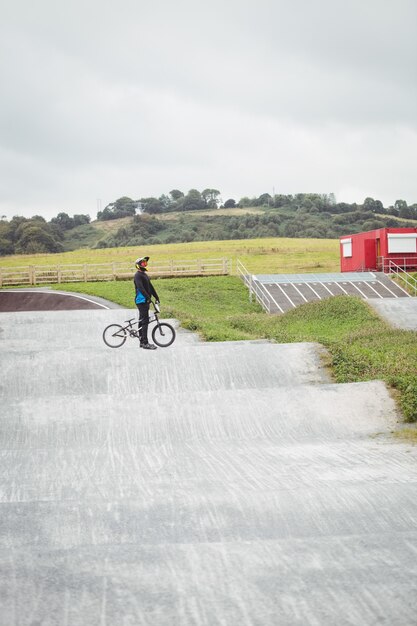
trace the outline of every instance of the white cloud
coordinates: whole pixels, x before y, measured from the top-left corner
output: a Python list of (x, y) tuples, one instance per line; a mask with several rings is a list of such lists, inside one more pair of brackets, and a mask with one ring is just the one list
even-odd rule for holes
[(215, 187), (221, 190), (223, 198), (272, 192), (294, 193), (302, 191), (334, 192), (339, 200), (360, 201), (369, 194), (388, 204), (400, 197), (417, 202), (417, 183), (412, 168), (417, 156), (416, 31), (417, 5), (411, 0), (383, 3), (376, 0), (344, 2), (333, 0), (283, 2), (270, 0), (196, 2), (189, 0), (147, 2), (127, 0), (121, 5), (113, 0), (64, 3), (46, 0), (31, 3), (20, 0), (6, 5), (0, 31), (0, 78), (3, 89), (0, 117), (0, 213), (15, 214), (42, 213), (49, 217), (62, 210), (95, 214), (99, 197), (104, 205), (122, 195), (137, 197), (165, 193), (174, 188)]

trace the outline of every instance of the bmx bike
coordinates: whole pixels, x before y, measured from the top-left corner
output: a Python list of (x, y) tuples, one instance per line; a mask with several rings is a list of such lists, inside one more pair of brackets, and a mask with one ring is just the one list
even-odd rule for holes
[[(117, 324), (112, 324), (106, 327), (103, 332), (103, 339), (106, 345), (111, 348), (119, 348), (125, 343), (128, 337), (138, 339), (140, 339), (140, 327), (138, 318), (134, 318), (125, 321), (125, 326)], [(168, 323), (159, 321), (159, 315), (160, 309), (158, 303), (151, 301), (154, 310), (149, 317), (149, 325), (156, 324), (152, 330), (151, 334), (154, 344), (160, 347), (168, 347), (174, 342), (176, 335), (175, 329)]]

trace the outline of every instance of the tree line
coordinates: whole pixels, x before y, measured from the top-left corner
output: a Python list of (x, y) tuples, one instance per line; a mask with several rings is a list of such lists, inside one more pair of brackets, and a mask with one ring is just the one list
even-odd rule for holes
[(286, 207), (297, 210), (301, 208), (313, 213), (327, 211), (333, 213), (342, 213), (360, 210), (381, 214), (391, 215), (406, 219), (417, 219), (417, 202), (409, 206), (405, 200), (396, 200), (394, 204), (385, 208), (380, 200), (367, 197), (362, 204), (352, 203), (337, 203), (334, 194), (301, 193), (293, 195), (263, 193), (257, 197), (242, 197), (237, 201), (233, 198), (229, 198), (223, 203), (221, 199), (219, 190), (207, 188), (201, 192), (196, 189), (192, 189), (185, 193), (177, 189), (172, 190), (167, 194), (163, 194), (159, 197), (146, 197), (134, 200), (126, 196), (122, 197), (107, 205), (103, 211), (98, 212), (97, 220), (108, 220), (137, 215), (139, 213), (147, 213), (153, 215), (171, 212), (181, 212), (223, 208), (240, 208), (254, 207), (277, 208)]
[[(333, 194), (300, 193), (293, 195), (263, 193), (259, 196), (243, 197), (238, 200), (230, 198), (223, 202), (219, 190), (208, 188), (201, 192), (194, 188), (185, 193), (176, 188), (158, 197), (145, 197), (135, 200), (127, 196), (119, 198), (97, 213), (97, 220), (103, 221), (129, 217), (133, 218), (129, 224), (98, 242), (97, 247), (106, 247), (160, 243), (280, 236), (291, 237), (318, 237), (335, 238), (344, 234), (379, 228), (407, 226), (405, 222), (394, 219), (417, 219), (417, 203), (409, 205), (402, 198), (386, 208), (379, 199), (367, 197), (362, 204), (337, 202)], [(63, 243), (71, 231), (78, 227), (84, 227), (91, 222), (90, 215), (80, 214), (70, 217), (66, 212), (60, 212), (48, 222), (40, 214), (28, 219), (17, 215), (9, 221), (0, 219), (0, 255), (60, 252), (64, 249)], [(263, 209), (263, 215), (210, 215), (198, 216), (198, 211), (221, 208), (230, 209), (235, 208), (259, 207)], [(161, 220), (162, 213), (179, 212), (180, 218), (173, 220)]]
[(145, 212), (150, 214), (154, 214), (178, 211), (193, 211), (207, 209), (215, 209), (219, 207), (220, 201), (220, 191), (215, 189), (210, 189), (206, 188), (201, 192), (196, 189), (191, 189), (185, 194), (181, 191), (177, 189), (172, 190), (167, 194), (162, 194), (159, 198), (153, 197), (144, 197), (137, 200), (134, 200), (126, 196), (120, 198), (106, 206), (104, 210), (97, 213), (97, 220), (110, 220), (134, 215), (138, 212)]
[(81, 214), (71, 217), (66, 213), (62, 212), (48, 222), (41, 215), (36, 215), (30, 218), (26, 218), (21, 216), (14, 216), (9, 222), (4, 219), (0, 220), (0, 256), (14, 254), (32, 254), (49, 252), (54, 253), (63, 251), (63, 241), (65, 236), (65, 232), (86, 224), (91, 222), (90, 216)]

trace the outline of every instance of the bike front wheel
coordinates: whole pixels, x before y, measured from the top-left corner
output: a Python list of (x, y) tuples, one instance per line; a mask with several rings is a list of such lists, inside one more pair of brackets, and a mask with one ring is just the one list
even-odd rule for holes
[(152, 339), (155, 344), (160, 347), (168, 347), (174, 342), (176, 335), (175, 329), (169, 324), (165, 322), (163, 322), (156, 325), (152, 332)]
[(105, 343), (108, 347), (115, 348), (121, 347), (125, 342), (127, 337), (125, 329), (121, 326), (117, 324), (112, 324), (105, 328), (103, 332), (103, 339)]

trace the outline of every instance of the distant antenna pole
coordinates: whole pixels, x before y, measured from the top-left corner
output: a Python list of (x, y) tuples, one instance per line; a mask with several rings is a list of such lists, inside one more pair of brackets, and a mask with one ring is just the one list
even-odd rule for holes
[(97, 213), (101, 211), (101, 208), (102, 200), (98, 198), (97, 201)]

